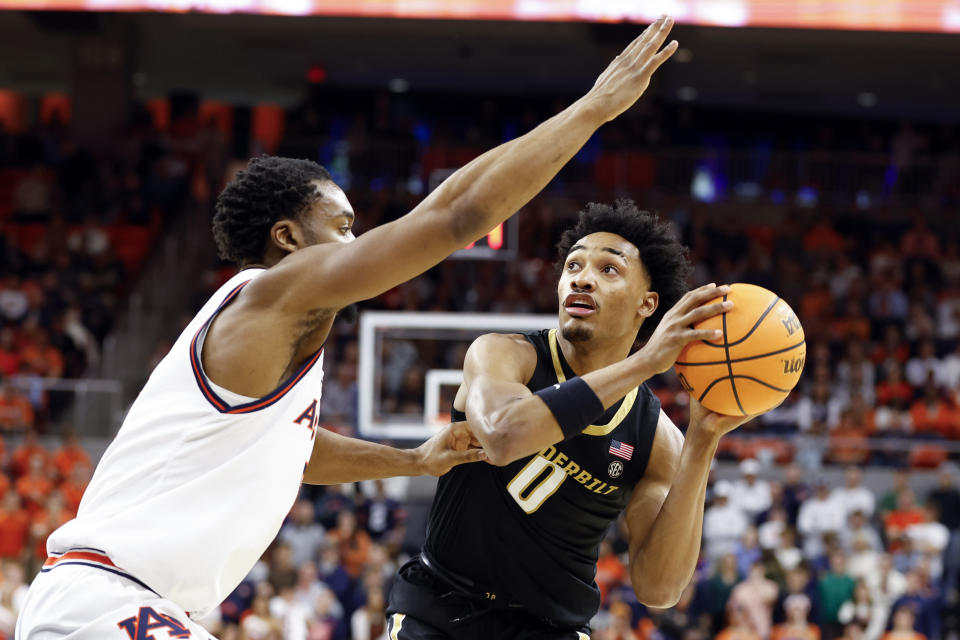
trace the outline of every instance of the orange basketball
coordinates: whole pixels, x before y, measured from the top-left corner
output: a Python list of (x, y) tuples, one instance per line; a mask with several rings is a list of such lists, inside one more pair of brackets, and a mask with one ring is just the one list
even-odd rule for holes
[(804, 331), (792, 309), (774, 293), (764, 288), (744, 283), (734, 283), (725, 299), (734, 302), (734, 309), (696, 324), (697, 329), (721, 329), (724, 335), (716, 341), (697, 341), (689, 344), (681, 353), (675, 366), (682, 386), (708, 410), (727, 415), (751, 415), (765, 412), (779, 405), (798, 382), (805, 360), (806, 349)]

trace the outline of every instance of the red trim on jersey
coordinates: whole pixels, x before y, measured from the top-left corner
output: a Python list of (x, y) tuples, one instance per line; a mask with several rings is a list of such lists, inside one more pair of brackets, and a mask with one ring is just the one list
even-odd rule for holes
[(192, 340), (190, 346), (190, 362), (196, 380), (201, 391), (207, 400), (220, 412), (235, 415), (249, 413), (268, 407), (278, 401), (285, 395), (300, 381), (319, 359), (323, 351), (323, 346), (310, 358), (287, 381), (265, 396), (247, 403), (234, 406), (230, 405), (216, 394), (202, 370), (200, 363), (200, 356), (197, 344), (200, 335), (210, 324), (216, 316), (240, 291), (250, 280), (240, 284), (229, 293), (210, 318), (199, 329)]
[(71, 560), (75, 561), (79, 560), (91, 562), (96, 562), (110, 567), (117, 568), (108, 556), (98, 553), (79, 551), (69, 551), (57, 557), (48, 557), (44, 563), (44, 568), (49, 568), (54, 566), (60, 562)]

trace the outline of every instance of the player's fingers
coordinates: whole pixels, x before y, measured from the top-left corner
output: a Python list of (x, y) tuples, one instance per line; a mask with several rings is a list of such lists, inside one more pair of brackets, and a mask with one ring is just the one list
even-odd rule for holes
[(649, 36), (637, 52), (633, 63), (645, 64), (660, 49), (670, 32), (673, 26), (673, 20), (670, 16), (666, 16), (656, 23)]
[(705, 304), (694, 308), (684, 315), (682, 322), (688, 325), (695, 324), (705, 319), (730, 311), (734, 305), (732, 301), (728, 300), (711, 304)]
[(684, 339), (689, 343), (697, 340), (708, 341), (714, 341), (723, 337), (723, 331), (718, 329), (716, 330), (710, 330), (702, 329), (704, 330), (691, 329), (683, 333)]
[(684, 311), (685, 313), (696, 307), (698, 307), (711, 300), (728, 294), (730, 290), (729, 285), (713, 286), (708, 285), (694, 290), (686, 301)]
[(648, 62), (647, 69), (651, 73), (656, 70), (678, 50), (678, 42), (674, 40), (669, 43)]
[(469, 423), (466, 421), (461, 421), (457, 422), (453, 422), (448, 426), (450, 439), (465, 439), (471, 437), (471, 432), (469, 428)]
[(667, 16), (663, 15), (653, 22), (621, 52), (619, 58), (632, 61), (638, 51), (642, 49), (650, 39), (654, 37), (667, 18)]
[(452, 466), (457, 466), (462, 464), (488, 460), (484, 450), (479, 448), (472, 448), (462, 452), (456, 452), (453, 457)]
[(674, 316), (679, 315), (681, 316), (694, 308), (715, 297), (722, 294), (717, 293), (721, 288), (714, 283), (710, 283), (689, 291), (675, 304), (672, 310)]

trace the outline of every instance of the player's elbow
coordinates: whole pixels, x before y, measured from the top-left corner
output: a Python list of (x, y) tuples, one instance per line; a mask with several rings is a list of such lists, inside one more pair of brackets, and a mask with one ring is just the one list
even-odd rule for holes
[(645, 567), (635, 560), (631, 567), (631, 580), (633, 588), (639, 602), (649, 607), (663, 609), (673, 607), (678, 603), (689, 580), (680, 582), (679, 577), (665, 567)]
[(504, 412), (495, 412), (483, 419), (483, 435), (480, 439), (487, 456), (488, 462), (496, 466), (504, 466), (522, 457), (523, 453), (519, 449), (516, 435), (518, 431)]
[(683, 590), (682, 588), (676, 588), (669, 586), (650, 584), (644, 584), (640, 586), (634, 586), (635, 593), (639, 602), (648, 607), (660, 609), (666, 609), (675, 606), (680, 600)]
[(509, 404), (495, 404), (481, 394), (477, 393), (470, 396), (467, 401), (466, 414), (473, 428), (474, 434), (484, 450), (487, 458), (487, 462), (496, 466), (505, 466), (519, 457), (516, 453), (515, 435), (516, 431)]
[(521, 456), (516, 455), (515, 448), (513, 441), (508, 430), (499, 426), (495, 426), (488, 433), (483, 444), (484, 451), (486, 452), (488, 462), (496, 466), (506, 466)]

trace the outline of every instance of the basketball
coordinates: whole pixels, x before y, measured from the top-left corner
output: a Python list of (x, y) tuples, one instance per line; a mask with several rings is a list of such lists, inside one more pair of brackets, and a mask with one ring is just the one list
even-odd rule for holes
[[(731, 300), (735, 306), (730, 311), (707, 319), (695, 325), (696, 329), (721, 329), (724, 335), (716, 341), (698, 341), (690, 343), (681, 353), (676, 363), (676, 370), (682, 386), (708, 410), (727, 415), (752, 415), (762, 413), (780, 404), (798, 382), (804, 365), (806, 349), (804, 331), (796, 315), (788, 304), (771, 291), (755, 285), (735, 283), (724, 300)], [(722, 301), (717, 298), (706, 304)]]

